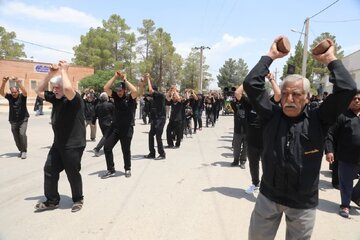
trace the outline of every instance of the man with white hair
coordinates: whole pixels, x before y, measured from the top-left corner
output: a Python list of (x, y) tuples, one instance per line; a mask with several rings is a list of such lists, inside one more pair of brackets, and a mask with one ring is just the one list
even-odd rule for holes
[(286, 239), (310, 239), (315, 221), (316, 207), (318, 203), (318, 192), (319, 174), (323, 152), (323, 143), (328, 127), (335, 121), (337, 116), (346, 109), (356, 92), (356, 84), (340, 60), (336, 59), (334, 44), (323, 54), (314, 55), (315, 59), (321, 63), (326, 64), (330, 72), (330, 80), (334, 85), (333, 94), (329, 95), (319, 108), (311, 109), (308, 105), (310, 94), (310, 81), (303, 76), (299, 75), (290, 75), (285, 78), (281, 87), (281, 107), (270, 101), (265, 86), (265, 77), (269, 72), (270, 65), (276, 59), (284, 57), (287, 53), (280, 52), (277, 48), (277, 42), (281, 40), (279, 36), (272, 44), (268, 54), (262, 57), (255, 67), (249, 72), (244, 82), (244, 88), (254, 108), (259, 115), (263, 125), (263, 148), (262, 159), (263, 173), (260, 186), (260, 191), (251, 218), (248, 239), (274, 239), (281, 221), (284, 212), (286, 216)]
[[(42, 97), (53, 105), (51, 116), (51, 122), (54, 134), (54, 140), (47, 157), (44, 168), (44, 188), (46, 201), (37, 203), (35, 206), (36, 211), (52, 210), (58, 207), (60, 200), (60, 196), (58, 192), (58, 187), (59, 175), (61, 171), (65, 170), (71, 188), (73, 204), (71, 211), (74, 212), (81, 210), (83, 203), (83, 199), (82, 178), (80, 173), (82, 156), (86, 143), (86, 135), (84, 115), (84, 104), (80, 94), (75, 91), (70, 81), (68, 74), (69, 64), (65, 61), (60, 61), (57, 67), (51, 68), (47, 76), (40, 82), (36, 91), (38, 96)], [(51, 83), (52, 91), (46, 91), (49, 82)]]

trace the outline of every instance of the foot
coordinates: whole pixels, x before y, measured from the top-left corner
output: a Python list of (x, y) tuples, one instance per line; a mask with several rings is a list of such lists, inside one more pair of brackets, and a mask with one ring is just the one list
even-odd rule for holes
[(233, 161), (231, 164), (231, 166), (235, 167), (233, 166), (238, 166), (239, 162), (238, 161)]
[(26, 152), (22, 152), (21, 155), (21, 159), (26, 159), (27, 157), (27, 153)]
[(44, 201), (46, 202), (40, 202), (35, 205), (35, 208), (37, 212), (40, 212), (48, 210), (53, 210), (59, 207), (58, 203), (52, 203), (48, 201)]
[(340, 207), (339, 214), (341, 216), (345, 218), (349, 218), (349, 208), (345, 207)]
[(169, 145), (167, 146), (164, 147), (170, 149), (174, 148), (174, 145)]
[(160, 154), (159, 156), (154, 159), (157, 160), (161, 160), (166, 159), (166, 155), (164, 154)]
[(75, 204), (72, 205), (71, 212), (77, 212), (81, 210), (83, 206), (84, 201), (82, 200), (78, 201), (73, 203)]
[(21, 151), (18, 155), (18, 158), (21, 158), (22, 154), (22, 153)]
[(243, 169), (247, 168), (245, 167), (245, 163), (240, 163), (239, 167), (242, 169)]
[(144, 158), (150, 159), (154, 159), (155, 158), (155, 154), (149, 153), (149, 154), (144, 156)]
[(95, 148), (92, 150), (94, 151), (94, 155), (95, 157), (99, 157), (100, 156), (100, 152)]
[(249, 187), (247, 190), (244, 191), (248, 194), (250, 194), (257, 193), (259, 190), (259, 186), (257, 186), (253, 184), (250, 186)]
[(107, 179), (107, 178), (115, 176), (115, 171), (108, 171), (103, 175), (100, 177), (103, 179)]
[(129, 178), (130, 176), (131, 178), (131, 170), (126, 170), (125, 173), (125, 177)]

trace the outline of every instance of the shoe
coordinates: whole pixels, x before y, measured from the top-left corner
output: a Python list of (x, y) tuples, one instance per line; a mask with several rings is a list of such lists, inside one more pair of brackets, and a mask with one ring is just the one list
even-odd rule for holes
[(339, 215), (345, 218), (349, 218), (349, 208), (345, 207), (340, 207)]
[(159, 155), (159, 156), (154, 159), (156, 160), (161, 160), (166, 159), (166, 155)]
[(180, 148), (180, 146), (175, 146), (172, 148), (176, 149)]
[(144, 158), (153, 159), (155, 158), (155, 154), (153, 154), (149, 153), (149, 154), (144, 156)]
[(94, 155), (95, 157), (99, 157), (100, 156), (100, 152), (95, 148), (92, 150), (94, 151)]
[(97, 140), (94, 138), (92, 138), (91, 141), (94, 142)]
[(26, 152), (22, 152), (21, 155), (21, 159), (26, 159), (27, 157), (27, 153)]
[(242, 169), (243, 169), (247, 168), (245, 167), (245, 163), (240, 163), (239, 167)]
[(22, 154), (22, 153), (21, 151), (18, 155), (18, 158), (21, 158)]
[(53, 210), (57, 208), (58, 208), (59, 204), (57, 203), (52, 203), (48, 201), (44, 201), (46, 202), (40, 202), (35, 205), (35, 208), (37, 212), (40, 212), (48, 210)]
[(107, 178), (115, 176), (115, 171), (108, 171), (102, 176), (100, 177), (103, 179), (107, 179)]
[(231, 164), (231, 166), (238, 166), (239, 162), (237, 161), (233, 161)]
[(78, 201), (73, 203), (75, 204), (72, 205), (71, 212), (77, 212), (81, 210), (83, 206), (84, 201), (82, 200)]
[(259, 191), (259, 187), (254, 185), (253, 183), (249, 188), (244, 191), (248, 194), (258, 193), (257, 192)]
[(169, 146), (165, 146), (165, 148), (170, 149), (174, 148), (174, 146), (172, 145), (167, 145)]
[(126, 170), (125, 173), (125, 177), (129, 178), (130, 176), (131, 178), (131, 170)]

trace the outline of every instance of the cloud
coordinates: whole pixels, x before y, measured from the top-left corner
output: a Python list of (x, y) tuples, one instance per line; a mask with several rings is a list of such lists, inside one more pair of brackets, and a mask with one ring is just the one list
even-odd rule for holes
[(96, 27), (101, 25), (101, 21), (90, 15), (80, 11), (67, 7), (56, 7), (42, 8), (34, 5), (30, 5), (20, 2), (17, 1), (13, 2), (8, 2), (4, 4), (1, 8), (1, 15), (27, 17), (34, 20), (38, 20), (50, 22), (63, 23), (69, 23), (88, 28), (91, 27)]
[(225, 33), (222, 38), (220, 42), (215, 43), (212, 47), (212, 52), (215, 52), (216, 54), (221, 53), (223, 53), (231, 51), (232, 49), (240, 46), (253, 41), (251, 38), (249, 38), (241, 36), (234, 37), (227, 33)]

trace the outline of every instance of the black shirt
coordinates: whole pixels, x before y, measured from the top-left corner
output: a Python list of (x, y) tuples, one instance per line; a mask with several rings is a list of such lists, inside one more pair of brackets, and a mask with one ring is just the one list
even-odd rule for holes
[(247, 128), (246, 109), (246, 105), (247, 105), (246, 101), (243, 96), (240, 100), (241, 101), (233, 101), (230, 103), (232, 108), (234, 112), (234, 132), (238, 134), (244, 134), (244, 136), (247, 132)]
[(336, 160), (353, 164), (360, 164), (360, 117), (355, 114), (352, 110), (348, 109), (345, 113), (341, 114), (337, 119), (336, 123), (329, 129), (328, 134), (325, 141), (325, 153), (336, 153)]
[(93, 118), (93, 124), (95, 124), (97, 117), (99, 120), (99, 125), (102, 126), (111, 126), (113, 116), (114, 112), (114, 105), (112, 102), (108, 101), (104, 101), (98, 103), (95, 108), (95, 114)]
[(319, 175), (323, 153), (324, 138), (326, 134), (328, 126), (335, 122), (336, 118), (341, 112), (345, 111), (356, 92), (356, 84), (351, 77), (349, 73), (344, 67), (341, 61), (336, 60), (327, 65), (330, 72), (330, 80), (334, 85), (334, 89), (333, 94), (329, 95), (319, 108), (311, 109), (306, 106), (300, 116), (293, 118), (287, 117), (283, 112), (280, 106), (271, 102), (265, 88), (265, 77), (269, 72), (269, 67), (273, 60), (267, 56), (263, 56), (258, 63), (250, 72), (247, 76), (244, 82), (244, 88), (254, 108), (259, 115), (263, 124), (263, 141), (264, 147), (262, 159), (263, 173), (260, 188), (260, 192), (269, 199), (275, 202), (292, 208), (303, 209), (308, 209), (316, 207), (318, 203), (318, 191)]
[(26, 104), (27, 102), (27, 97), (20, 93), (17, 98), (13, 98), (12, 94), (7, 93), (5, 96), (5, 97), (9, 102), (9, 119), (8, 117), (9, 122), (20, 122), (24, 120), (25, 118), (29, 118), (29, 115)]
[(157, 91), (154, 91), (151, 95), (152, 99), (150, 112), (152, 120), (153, 119), (162, 118), (166, 117), (165, 98), (166, 100), (165, 95)]
[(136, 101), (130, 96), (132, 95), (126, 95), (122, 97), (119, 97), (115, 91), (112, 91), (112, 96), (114, 100), (115, 107), (114, 112), (112, 127), (121, 135), (119, 136), (126, 136), (129, 132), (129, 131), (134, 125), (134, 114)]
[(171, 106), (170, 118), (170, 121), (182, 121), (183, 119), (183, 103), (181, 102), (175, 102), (171, 100), (172, 101), (167, 102), (167, 104)]
[(57, 99), (54, 93), (49, 91), (45, 91), (45, 100), (52, 103), (53, 107), (51, 117), (51, 121), (54, 134), (54, 144), (56, 147), (69, 149), (70, 148), (76, 148), (85, 147), (86, 143), (86, 134), (84, 114), (84, 104), (82, 99), (79, 93), (76, 93), (75, 97), (71, 100), (68, 100), (64, 95), (61, 99)]

